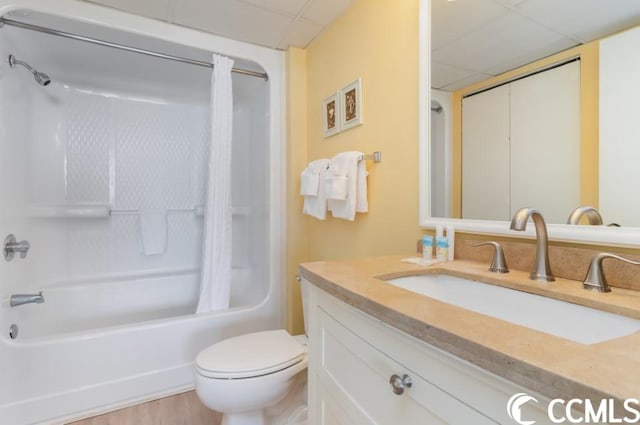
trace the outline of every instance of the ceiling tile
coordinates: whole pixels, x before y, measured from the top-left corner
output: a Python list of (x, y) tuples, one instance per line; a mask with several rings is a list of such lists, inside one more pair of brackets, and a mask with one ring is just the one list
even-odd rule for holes
[(249, 3), (266, 10), (282, 12), (293, 16), (297, 16), (302, 10), (308, 0), (241, 0), (242, 2)]
[(350, 7), (354, 0), (311, 0), (310, 4), (304, 9), (303, 17), (323, 26), (327, 26), (340, 16)]
[(593, 0), (582, 0), (577, 2), (573, 0), (529, 0), (516, 7), (520, 12), (536, 20), (546, 26), (556, 31), (585, 42), (601, 37), (621, 28), (626, 28), (640, 23), (640, 0), (617, 0), (613, 1)]
[(166, 20), (168, 14), (169, 0), (138, 0), (134, 1), (128, 0), (88, 0), (91, 2), (115, 8), (139, 15), (157, 19)]
[(471, 71), (466, 69), (455, 67), (437, 62), (432, 60), (431, 67), (431, 88), (441, 88), (449, 85), (455, 82), (469, 77), (475, 73), (475, 71)]
[(513, 7), (523, 3), (528, 0), (495, 0), (496, 2), (508, 7)]
[(289, 31), (284, 38), (279, 44), (278, 48), (285, 49), (291, 46), (302, 48), (306, 47), (324, 28), (320, 25), (304, 19), (299, 19), (291, 26)]
[(275, 48), (284, 37), (293, 20), (292, 18), (275, 12), (269, 12), (246, 3), (228, 0), (174, 0), (175, 5), (173, 16), (173, 22), (183, 25), (199, 29), (230, 38)]
[(495, 66), (486, 69), (485, 72), (492, 75), (497, 75), (543, 58), (575, 46), (579, 44), (579, 43), (572, 39), (564, 37), (563, 38), (555, 42), (537, 49), (531, 49), (523, 52), (523, 54), (501, 62), (497, 60)]
[(486, 80), (492, 76), (482, 73), (477, 73), (468, 77), (441, 88), (442, 90), (447, 91), (454, 91), (462, 88), (467, 87), (475, 83)]
[(439, 0), (431, 0), (432, 15), (438, 18), (432, 20), (431, 37), (431, 42), (432, 48), (437, 49), (450, 42), (460, 38), (472, 31), (487, 24), (491, 20), (508, 13), (508, 9), (490, 0), (457, 1)]
[(563, 36), (553, 32), (548, 29), (514, 13), (509, 14), (496, 19), (489, 24), (466, 36), (447, 45), (446, 49), (438, 49), (432, 50), (432, 57), (439, 62), (461, 68), (483, 72), (494, 67), (498, 63), (508, 62), (522, 55), (522, 52), (530, 50), (536, 51), (561, 40)]

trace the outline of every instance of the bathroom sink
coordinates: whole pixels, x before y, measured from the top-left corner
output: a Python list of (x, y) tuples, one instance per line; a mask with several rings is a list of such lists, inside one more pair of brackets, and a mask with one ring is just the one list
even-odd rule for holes
[(489, 316), (583, 344), (592, 344), (617, 338), (640, 330), (640, 320), (635, 319), (537, 295), (493, 285), (440, 274), (434, 274), (390, 279), (388, 283), (431, 298)]

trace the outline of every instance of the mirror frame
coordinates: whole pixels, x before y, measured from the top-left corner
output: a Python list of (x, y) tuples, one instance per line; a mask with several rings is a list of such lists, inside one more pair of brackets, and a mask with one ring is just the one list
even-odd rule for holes
[[(429, 193), (431, 181), (430, 172), (430, 117), (431, 95), (430, 55), (431, 45), (431, 0), (419, 0), (419, 80), (418, 84), (419, 102), (418, 155), (419, 164), (418, 169), (419, 210), (418, 214), (420, 227), (426, 229), (433, 229), (437, 226), (454, 226), (457, 231), (498, 236), (534, 238), (535, 234), (533, 226), (529, 226), (525, 232), (510, 231), (508, 221), (500, 221), (430, 217), (430, 198)], [(640, 248), (640, 228), (635, 227), (620, 228), (601, 226), (554, 224), (547, 224), (549, 239), (555, 241), (586, 244), (609, 245), (627, 247)]]

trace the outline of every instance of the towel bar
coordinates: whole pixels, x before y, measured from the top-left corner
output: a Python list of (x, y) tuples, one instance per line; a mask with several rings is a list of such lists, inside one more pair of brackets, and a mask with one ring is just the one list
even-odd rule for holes
[(382, 162), (381, 161), (381, 152), (379, 151), (374, 151), (373, 154), (367, 155), (362, 155), (360, 158), (360, 160), (372, 160), (376, 163)]

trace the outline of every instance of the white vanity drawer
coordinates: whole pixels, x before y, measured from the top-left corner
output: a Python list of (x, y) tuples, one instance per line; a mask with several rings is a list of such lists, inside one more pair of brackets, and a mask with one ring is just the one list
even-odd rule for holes
[[(321, 401), (320, 406), (324, 424), (339, 423), (339, 413), (346, 414), (351, 424), (494, 424), (496, 423), (430, 383), (413, 370), (395, 361), (350, 331), (322, 309), (318, 309), (318, 317), (321, 329), (322, 348), (321, 355), (322, 359), (319, 377), (321, 390), (317, 393), (330, 396)], [(400, 395), (394, 393), (389, 381), (392, 375), (400, 377), (408, 375), (413, 384)]]

